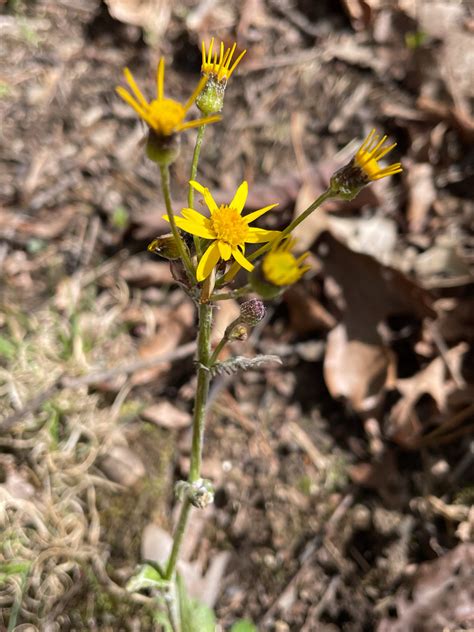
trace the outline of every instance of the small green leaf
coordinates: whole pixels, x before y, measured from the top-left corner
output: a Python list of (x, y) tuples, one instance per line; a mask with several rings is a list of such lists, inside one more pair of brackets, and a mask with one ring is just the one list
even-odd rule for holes
[(215, 632), (216, 628), (216, 622), (214, 613), (211, 608), (194, 599), (192, 599), (187, 595), (183, 580), (178, 574), (177, 576), (177, 584), (181, 623), (183, 632)]
[(257, 628), (254, 625), (251, 621), (247, 620), (240, 620), (236, 622), (235, 622), (232, 627), (230, 631), (231, 632), (258, 632)]
[(149, 588), (162, 589), (166, 589), (169, 585), (169, 581), (164, 579), (158, 570), (149, 564), (144, 564), (139, 568), (137, 573), (127, 582), (126, 590), (130, 592), (137, 592), (141, 590)]

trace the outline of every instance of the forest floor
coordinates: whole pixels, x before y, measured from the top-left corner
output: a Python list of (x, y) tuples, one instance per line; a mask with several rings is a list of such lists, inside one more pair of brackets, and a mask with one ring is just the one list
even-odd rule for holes
[[(195, 309), (190, 299), (175, 285), (167, 262), (147, 252), (147, 243), (167, 230), (156, 165), (144, 158), (144, 127), (114, 92), (127, 65), (148, 96), (153, 94), (158, 56), (167, 58), (166, 92), (184, 101), (200, 75), (200, 43), (214, 36), (248, 51), (227, 87), (223, 121), (207, 130), (198, 177), (224, 201), (244, 178), (250, 183), (249, 210), (280, 202), (261, 226), (279, 230), (314, 200), (374, 126), (398, 143), (391, 156), (403, 163), (404, 173), (370, 185), (353, 202), (330, 201), (298, 230), (299, 248), (310, 251), (311, 272), (268, 307), (267, 317), (244, 342), (232, 343), (236, 354), (279, 354), (283, 365), (214, 380), (202, 467), (216, 488), (215, 505), (193, 513), (181, 569), (192, 594), (214, 608), (220, 629), (227, 631), (238, 618), (251, 620), (258, 630), (317, 632), (425, 632), (474, 630), (474, 509), (474, 225), (473, 10), (471, 3), (434, 0), (353, 0), (137, 1), (3, 0), (0, 4), (1, 57), (0, 240), (0, 630), (155, 630), (151, 596), (127, 593), (125, 587), (140, 561), (162, 557), (176, 516), (175, 483), (188, 475), (194, 378)], [(188, 132), (172, 172), (175, 208), (183, 207), (195, 132)], [(237, 303), (223, 300), (215, 318), (215, 342), (235, 316)]]

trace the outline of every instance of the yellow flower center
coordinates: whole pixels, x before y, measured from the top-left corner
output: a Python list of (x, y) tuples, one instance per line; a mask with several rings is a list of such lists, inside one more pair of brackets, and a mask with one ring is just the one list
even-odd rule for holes
[(280, 286), (291, 285), (300, 279), (305, 270), (300, 269), (297, 260), (291, 253), (277, 250), (268, 254), (264, 259), (263, 264), (263, 273), (266, 279), (275, 285)]
[(178, 102), (171, 99), (162, 99), (160, 100), (153, 100), (149, 106), (149, 114), (155, 123), (154, 128), (157, 134), (165, 136), (170, 136), (184, 119), (186, 115), (186, 109)]
[(226, 242), (233, 248), (243, 245), (248, 237), (249, 231), (248, 225), (237, 210), (226, 205), (221, 205), (218, 209), (214, 210), (210, 219), (212, 229), (216, 235), (216, 239)]

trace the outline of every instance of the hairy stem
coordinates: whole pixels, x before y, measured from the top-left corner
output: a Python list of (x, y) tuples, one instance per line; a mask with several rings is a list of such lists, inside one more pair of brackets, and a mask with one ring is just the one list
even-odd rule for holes
[[(197, 360), (198, 364), (198, 378), (193, 417), (193, 432), (190, 471), (188, 479), (189, 483), (193, 483), (200, 478), (205, 420), (206, 405), (209, 391), (210, 373), (208, 369), (210, 357), (210, 339), (212, 319), (212, 306), (206, 302), (199, 305), (199, 323)], [(173, 539), (172, 551), (166, 569), (165, 578), (169, 580), (173, 577), (191, 508), (190, 499), (185, 499), (183, 503)]]
[(161, 182), (167, 213), (172, 233), (177, 245), (180, 257), (184, 264), (191, 280), (195, 283), (195, 273), (194, 268), (185, 245), (177, 227), (171, 201), (170, 184), (169, 166), (167, 165), (160, 164)]
[[(202, 124), (198, 129), (191, 167), (190, 178), (191, 181), (196, 179), (199, 159), (206, 126)], [(194, 188), (189, 184), (188, 195), (188, 207), (192, 209), (194, 208)], [(202, 255), (200, 238), (196, 236), (194, 238), (194, 242), (198, 259)]]

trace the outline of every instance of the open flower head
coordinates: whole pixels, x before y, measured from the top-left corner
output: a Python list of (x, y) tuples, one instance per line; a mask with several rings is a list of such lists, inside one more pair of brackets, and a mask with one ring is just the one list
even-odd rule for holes
[[(201, 257), (197, 268), (196, 275), (198, 281), (202, 281), (209, 276), (220, 260), (228, 261), (231, 257), (242, 267), (249, 271), (255, 267), (245, 256), (245, 247), (247, 243), (262, 243), (271, 241), (279, 235), (279, 231), (266, 230), (248, 225), (278, 205), (273, 204), (242, 216), (248, 193), (248, 185), (245, 180), (238, 188), (230, 204), (217, 205), (209, 189), (194, 181), (190, 181), (191, 186), (202, 195), (210, 213), (209, 217), (189, 208), (182, 209), (182, 217), (175, 218), (178, 227), (191, 234), (212, 241)], [(163, 217), (169, 221), (168, 216)]]
[(206, 80), (204, 88), (196, 100), (197, 107), (205, 114), (208, 115), (221, 111), (224, 104), (224, 95), (227, 82), (239, 64), (246, 52), (245, 50), (232, 62), (236, 48), (236, 43), (230, 48), (225, 48), (224, 43), (221, 42), (219, 52), (213, 50), (214, 46), (214, 38), (212, 38), (208, 50), (202, 41), (202, 62), (201, 69), (202, 77)]
[(376, 134), (376, 130), (372, 129), (370, 133), (365, 140), (355, 155), (354, 160), (355, 165), (361, 169), (368, 181), (376, 180), (393, 175), (402, 171), (402, 167), (401, 163), (394, 163), (386, 167), (381, 167), (378, 162), (386, 155), (396, 147), (397, 143), (386, 145), (387, 136), (385, 135), (381, 138)]
[(204, 40), (202, 43), (202, 58), (201, 73), (207, 78), (213, 77), (219, 82), (227, 82), (246, 53), (246, 49), (239, 54), (232, 64), (232, 59), (235, 53), (236, 47), (236, 43), (230, 48), (225, 49), (224, 43), (221, 41), (219, 55), (217, 51), (213, 51), (214, 43), (214, 38), (212, 38), (207, 52)]
[(296, 242), (295, 238), (287, 237), (287, 238), (275, 241), (270, 250), (263, 259), (262, 268), (263, 277), (269, 282), (277, 286), (287, 286), (297, 282), (311, 266), (303, 264), (309, 253), (307, 252), (296, 258), (291, 251), (294, 247)]
[(387, 138), (385, 134), (381, 139), (374, 128), (372, 130), (356, 153), (352, 160), (346, 165), (335, 173), (331, 179), (331, 187), (334, 193), (346, 199), (351, 199), (355, 197), (362, 187), (373, 181), (399, 173), (403, 170), (401, 163), (394, 163), (385, 167), (379, 164), (379, 161), (383, 159), (386, 155), (396, 147), (396, 143), (390, 144), (386, 144)]
[(220, 121), (220, 116), (216, 115), (190, 121), (185, 121), (188, 112), (205, 85), (207, 80), (203, 77), (190, 97), (184, 105), (172, 99), (164, 98), (164, 77), (165, 63), (163, 57), (158, 64), (157, 73), (157, 98), (150, 102), (146, 100), (135, 81), (132, 74), (128, 68), (124, 68), (124, 75), (130, 89), (131, 93), (121, 86), (117, 87), (116, 90), (120, 97), (131, 106), (140, 117), (159, 138), (166, 138), (184, 130), (205, 124)]

